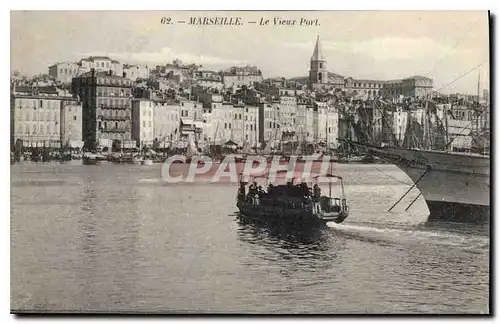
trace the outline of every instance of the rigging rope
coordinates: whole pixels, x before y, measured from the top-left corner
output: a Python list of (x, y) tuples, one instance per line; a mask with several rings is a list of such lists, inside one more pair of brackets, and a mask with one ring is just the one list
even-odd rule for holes
[(434, 71), (438, 64), (456, 48), (460, 43), (463, 39), (465, 39), (477, 24), (479, 21), (480, 20), (476, 20), (475, 22), (467, 32), (462, 37), (458, 39), (455, 45), (445, 54), (437, 61), (436, 62), (432, 68), (425, 74), (428, 75)]
[(436, 92), (438, 92), (444, 88), (454, 83), (460, 79), (464, 77), (475, 70), (479, 67), (483, 65), (485, 63), (489, 61), (489, 59), (486, 59), (486, 60), (476, 66), (470, 70), (460, 76), (452, 81), (442, 86), (442, 87), (435, 91)]
[(414, 185), (413, 184), (413, 183), (406, 182), (402, 180), (396, 178), (388, 174), (376, 167), (374, 167), (375, 170), (392, 179), (399, 183), (404, 184), (410, 186)]

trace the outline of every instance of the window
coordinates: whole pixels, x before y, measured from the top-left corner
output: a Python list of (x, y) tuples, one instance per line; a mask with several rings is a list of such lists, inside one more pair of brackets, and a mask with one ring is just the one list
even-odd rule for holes
[(73, 116), (73, 120), (76, 121), (77, 120), (77, 116)]
[(115, 122), (115, 128), (118, 128), (118, 122)]
[(149, 128), (150, 127), (152, 127), (152, 123), (150, 120), (148, 123)]

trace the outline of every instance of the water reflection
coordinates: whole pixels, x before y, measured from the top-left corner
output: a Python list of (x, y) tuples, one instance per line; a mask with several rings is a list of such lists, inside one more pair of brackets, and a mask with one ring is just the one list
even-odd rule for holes
[[(277, 243), (282, 244), (290, 248), (296, 248), (302, 245), (320, 245), (322, 241), (327, 239), (327, 236), (323, 230), (323, 228), (318, 226), (315, 227), (299, 228), (286, 224), (267, 223), (250, 220), (245, 218), (237, 214), (236, 219), (239, 225), (238, 231), (241, 235), (242, 240), (248, 240), (250, 235), (254, 238), (263, 239), (267, 242), (272, 243)], [(249, 241), (253, 241), (250, 237)]]
[(95, 201), (97, 197), (96, 193), (94, 189), (90, 180), (89, 179), (89, 183), (84, 184), (83, 193), (83, 198), (80, 217), (78, 223), (81, 228), (81, 233), (83, 234), (82, 247), (83, 251), (87, 254), (90, 261), (95, 255), (96, 250), (95, 249), (96, 242), (94, 241), (96, 234), (95, 220), (96, 214), (96, 205)]
[(83, 196), (80, 216), (77, 222), (79, 229), (79, 238), (81, 242), (81, 247), (82, 257), (79, 258), (81, 263), (79, 267), (77, 265), (79, 282), (81, 282), (80, 293), (83, 299), (83, 303), (85, 309), (96, 309), (97, 305), (94, 301), (96, 286), (98, 286), (98, 261), (97, 259), (99, 255), (98, 250), (98, 236), (96, 224), (96, 213), (97, 209), (96, 204), (97, 194), (94, 188), (91, 177), (88, 177), (83, 186)]
[[(345, 241), (334, 236), (327, 228), (322, 226), (314, 227), (299, 228), (281, 224), (272, 224), (252, 221), (238, 215), (236, 219), (239, 227), (238, 230), (239, 239), (247, 244), (260, 246), (268, 253), (261, 253), (261, 257), (272, 260), (280, 259), (289, 260), (297, 258), (305, 260), (328, 261), (332, 261), (337, 258), (339, 253), (345, 248)], [(315, 266), (314, 262), (310, 263), (304, 263), (304, 266)]]

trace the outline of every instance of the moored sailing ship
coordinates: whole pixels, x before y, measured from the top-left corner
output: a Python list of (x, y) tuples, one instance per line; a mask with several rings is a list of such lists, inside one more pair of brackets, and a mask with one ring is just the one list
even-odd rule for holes
[(418, 124), (410, 113), (403, 142), (398, 144), (396, 138), (388, 145), (376, 145), (350, 141), (354, 145), (365, 149), (375, 155), (396, 165), (412, 179), (414, 184), (420, 191), (426, 202), (430, 213), (429, 219), (464, 222), (488, 222), (490, 215), (490, 162), (488, 138), (489, 131), (478, 131), (478, 128), (485, 128), (489, 118), (481, 117), (488, 112), (477, 104), (473, 120), (466, 121), (463, 129), (470, 128), (471, 143), (479, 143), (484, 146), (480, 148), (469, 145), (466, 149), (451, 146), (461, 134), (450, 137), (448, 119), (452, 116), (450, 104), (440, 105), (443, 110), (436, 109), (436, 105), (426, 101), (425, 118)]

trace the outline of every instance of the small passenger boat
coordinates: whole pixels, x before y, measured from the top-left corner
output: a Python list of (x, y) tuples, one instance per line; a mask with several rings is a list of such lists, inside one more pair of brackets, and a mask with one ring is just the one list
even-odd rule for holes
[[(251, 184), (247, 194), (246, 189), (248, 182), (240, 181), (240, 185), (237, 197), (237, 203), (241, 216), (252, 219), (270, 222), (278, 222), (287, 223), (300, 226), (309, 225), (322, 225), (332, 221), (336, 223), (341, 223), (349, 216), (349, 208), (346, 201), (342, 177), (330, 173), (323, 177), (319, 176), (313, 177), (314, 186), (311, 189), (305, 181), (296, 185), (294, 185), (294, 178), (285, 185), (281, 185), (275, 186), (270, 184), (266, 192), (259, 186), (255, 182)], [(322, 195), (318, 183), (319, 178), (328, 179), (330, 191), (328, 196)], [(331, 187), (334, 180), (340, 181), (341, 191), (341, 197), (332, 197), (331, 192)]]

